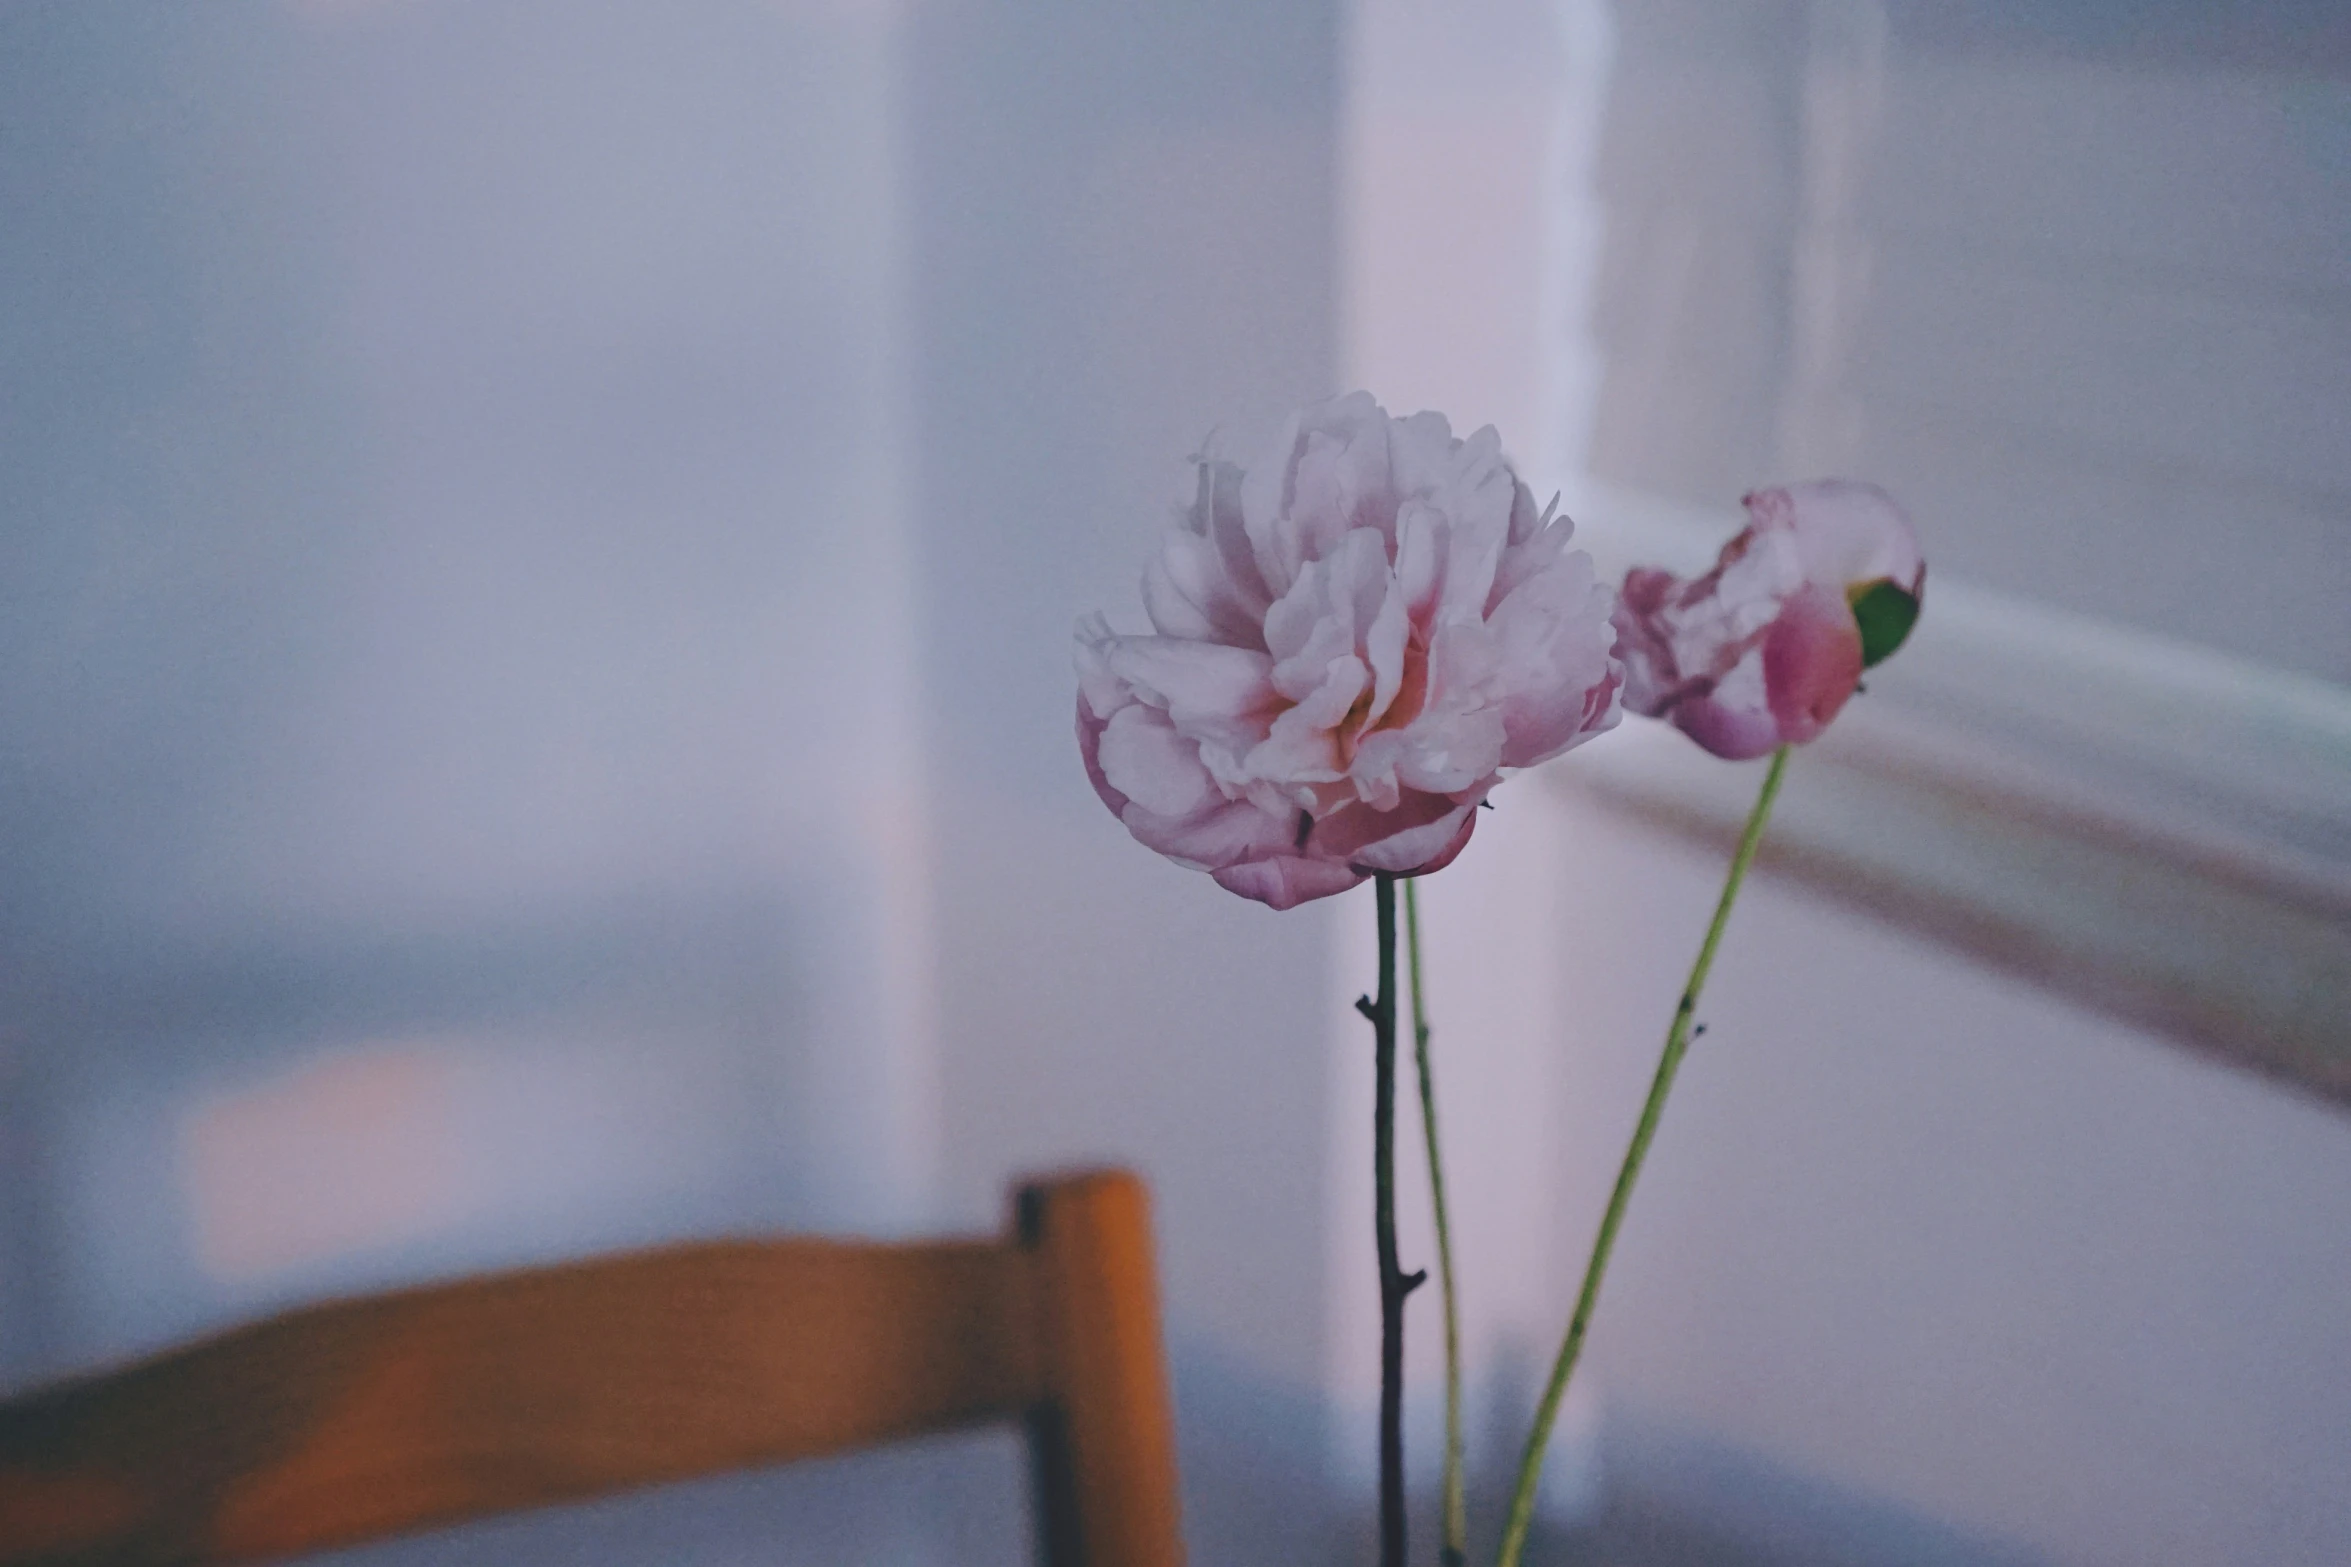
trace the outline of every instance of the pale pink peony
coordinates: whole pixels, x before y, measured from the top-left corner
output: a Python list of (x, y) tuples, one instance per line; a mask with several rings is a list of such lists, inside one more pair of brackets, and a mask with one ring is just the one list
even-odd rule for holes
[(1820, 735), (1857, 687), (1863, 670), (1893, 652), (1907, 635), (1922, 602), (1925, 566), (1912, 526), (1900, 508), (1877, 486), (1834, 479), (1754, 492), (1745, 498), (1751, 525), (1726, 545), (1711, 572), (1687, 581), (1655, 567), (1628, 572), (1615, 618), (1625, 670), (1625, 706), (1645, 716), (1667, 718), (1711, 753), (1736, 761)]
[(1249, 470), (1203, 458), (1195, 502), (1146, 570), (1142, 592), (1156, 635), (1118, 636), (1098, 614), (1077, 626), (1078, 738), (1096, 792), (1141, 843), (1277, 910), (1348, 889), (1374, 871), (1416, 875), (1447, 865), (1471, 837), (1477, 808), (1504, 772), (1548, 760), (1615, 723), (1622, 672), (1611, 652), (1610, 591), (1596, 583), (1589, 556), (1567, 549), (1573, 525), (1537, 511), (1488, 427), (1461, 441), (1435, 412), (1394, 420), (1364, 392), (1303, 409), (1272, 459)]

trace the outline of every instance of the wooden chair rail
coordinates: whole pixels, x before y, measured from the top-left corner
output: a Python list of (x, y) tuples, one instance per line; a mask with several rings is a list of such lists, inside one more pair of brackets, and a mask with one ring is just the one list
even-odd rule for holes
[(317, 1306), (231, 1332), (143, 1364), (33, 1394), (0, 1408), (0, 1567), (139, 1567), (260, 1560), (705, 1473), (810, 1457), (993, 1419), (1026, 1418), (1037, 1462), (1040, 1536), (1051, 1564), (1176, 1562), (1172, 1453), (1142, 1187), (1115, 1171), (1042, 1184), (1022, 1192), (1017, 1233), (1005, 1241), (886, 1245), (807, 1240), (692, 1245)]

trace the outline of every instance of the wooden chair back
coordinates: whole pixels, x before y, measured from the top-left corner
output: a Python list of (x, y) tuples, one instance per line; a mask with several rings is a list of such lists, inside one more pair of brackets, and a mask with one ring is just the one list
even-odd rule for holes
[(808, 1239), (688, 1245), (307, 1307), (124, 1369), (34, 1392), (0, 1406), (0, 1567), (157, 1567), (258, 1561), (714, 1472), (824, 1455), (973, 1423), (1017, 1419), (1028, 1429), (1040, 1556), (1049, 1567), (1175, 1567), (1181, 1560), (1171, 1413), (1164, 1377), (1146, 1191), (1134, 1176), (1114, 1170), (1039, 1182), (1018, 1191), (1011, 1234), (996, 1240), (887, 1244)]

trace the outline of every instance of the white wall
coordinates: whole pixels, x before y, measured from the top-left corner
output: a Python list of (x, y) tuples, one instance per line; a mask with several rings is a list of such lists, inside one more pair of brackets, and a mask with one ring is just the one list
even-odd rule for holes
[[(1603, 1302), (1585, 1372), (1611, 1508), (1686, 1525), (1772, 1561), (2322, 1562), (2350, 1554), (2351, 1362), (2334, 1324), (2351, 1272), (2351, 1123), (2313, 1101), (2201, 1060), (1766, 878), (1740, 907)], [(1823, 118), (1852, 109), (1851, 51), (1871, 41), (1869, 7), (1488, 6), (1467, 26), (1442, 7), (1378, 0), (1357, 6), (1348, 137), (1350, 366), (1391, 403), (1501, 421), (1507, 445), (1576, 494), (1578, 450), (1607, 475), (1724, 509), (1824, 425), (1859, 377), (1860, 441), (1835, 457), (1912, 495), (1931, 556), (2081, 606), (2197, 633), (2220, 623), (2176, 614), (2158, 578), (2231, 560), (2203, 607), (2253, 593), (2272, 608), (2219, 640), (2310, 667), (2337, 626), (2296, 609), (2339, 552), (2295, 557), (2264, 512), (2163, 522), (2117, 498), (2027, 517), (1989, 502), (2016, 465), (1945, 423), (1932, 484), (1873, 434), (1961, 392), (1915, 330), (2079, 387), (2126, 374), (2129, 357), (2019, 326), (1980, 294), (1933, 286), (1888, 239), (1861, 278), (1839, 273), (1816, 187), (1873, 142), (1819, 146)], [(1464, 1264), (1490, 1379), (1507, 1388), (1518, 1321), (1550, 1315), (1533, 1354), (1546, 1360), (1722, 870), (1718, 857), (1634, 823), (1573, 788), (1575, 757), (1499, 792), (1501, 826), (1428, 888), (1438, 919), (1434, 992), (1449, 1146), (1488, 1196)], [(2214, 254), (2246, 259), (2249, 232), (2307, 233), (2334, 209), (2287, 178), (2306, 146), (2252, 129), (2333, 101), (2333, 84), (2286, 86), (2237, 60), (2202, 91), (2159, 99), (2190, 63), (2083, 57), (2007, 70), (1996, 26), (1956, 56), (1888, 56), (1867, 104), (1896, 156), (1937, 159), (1874, 174), (1870, 200), (1938, 225), (1951, 218), (1936, 180), (1964, 166), (1981, 244), (2135, 239), (2136, 197), (2096, 171), (2185, 138), (2200, 156), (2138, 167), (2139, 192)], [(2251, 338), (2212, 353), (2167, 337), (2203, 398), (2274, 391)], [(1962, 137), (2005, 127), (1988, 154), (2028, 146), (2021, 125), (2079, 115), (2058, 162), (1967, 160)], [(2145, 570), (2056, 582), (2045, 571), (2066, 552), (2113, 550), (2126, 535)], [(2100, 472), (2152, 491), (2167, 472), (2101, 447)], [(2099, 317), (2130, 343), (2152, 331), (2124, 297)], [(2262, 149), (2283, 163), (2206, 184), (2203, 171)], [(2083, 393), (2080, 418), (2128, 419), (2135, 404)], [(1530, 1145), (1549, 1163), (1540, 1180), (1507, 1180)], [(1966, 383), (2029, 430), (2040, 403), (2008, 403)], [(1568, 318), (1566, 343), (1522, 328)], [(2340, 424), (2339, 395), (2301, 393)]]
[[(830, 5), (33, 4), (0, 11), (0, 558), (0, 986), (7, 1132), (0, 1369), (11, 1381), (105, 1358), (318, 1292), (689, 1233), (787, 1226), (897, 1227), (928, 1218), (935, 1135), (921, 1016), (921, 812), (908, 496), (896, 45), (885, 15)], [(787, 1535), (817, 1482), (743, 1504)], [(561, 1533), (505, 1537), (486, 1560), (567, 1554)], [(850, 1554), (887, 1549), (902, 1510), (880, 1509)]]
[[(1741, 905), (1701, 1015), (1711, 1028), (1692, 1053), (1637, 1200), (1591, 1353), (1628, 1479), (1795, 1538), (1823, 1492), (1892, 1503), (1976, 1539), (2005, 1540), (2065, 1562), (2339, 1561), (2351, 1532), (2339, 1479), (2351, 1455), (2351, 1364), (2334, 1311), (2351, 1280), (2351, 1129), (2339, 1112), (2082, 1012), (1766, 880)], [(1561, 1223), (1586, 1235), (1641, 1099), (1670, 1003), (1720, 880), (1717, 860), (1592, 806), (1568, 804), (1560, 876), (1578, 890), (1564, 953), (1576, 1005), (1559, 1031), (1560, 1068), (1573, 1086), (1559, 1193)]]
[(992, 1220), (1011, 1174), (1065, 1161), (1115, 1159), (1139, 1164), (1155, 1189), (1193, 1552), (1199, 1561), (1289, 1561), (1322, 1548), (1323, 1178), (1331, 1067), (1323, 1054), (1327, 909), (1273, 915), (1136, 846), (1091, 792), (1075, 754), (1071, 622), (1088, 610), (1140, 625), (1139, 574), (1149, 547), (1190, 493), (1189, 457), (1210, 439), (1244, 455), (1288, 406), (1333, 391), (1336, 305), (1332, 294), (1335, 17), (1327, 8), (1181, 3), (1112, 9), (1074, 1), (943, 7), (916, 31), (909, 90), (921, 377), (920, 523), (926, 694), (933, 717), (943, 1149), (949, 1212), (966, 1223)]
[[(895, 351), (897, 267), (886, 34), (850, 18), (714, 7), (644, 14), (418, 6), (23, 7), (5, 18), (11, 220), (3, 251), (10, 377), (7, 665), (7, 981), (52, 1200), (82, 1222), (45, 1240), (51, 1258), (20, 1365), (103, 1355), (325, 1280), (667, 1229), (775, 1220), (906, 1221), (925, 1182), (899, 1081), (919, 1043), (887, 983), (911, 926), (890, 869), (918, 824)], [(412, 1132), (465, 1167), (445, 1210), (249, 1277), (211, 1277), (191, 1247), (207, 1198), (175, 1161), (205, 1103), (258, 1093), (298, 1114), (368, 1113), (287, 1076), (324, 1057), (389, 1061), (413, 1076)], [(547, 1161), (591, 1171), (605, 1198), (569, 1197)], [(502, 1100), (477, 1074), (554, 1077)], [(448, 1124), (484, 1095), (516, 1116)]]
[[(1697, 70), (1604, 5), (1312, 6), (1032, 3), (627, 6), (21, 4), (0, 15), (0, 386), (1, 548), (0, 1371), (20, 1380), (325, 1289), (684, 1232), (787, 1225), (993, 1224), (1015, 1173), (1066, 1160), (1138, 1162), (1155, 1183), (1195, 1556), (1289, 1562), (1329, 1550), (1365, 1497), (1369, 1388), (1361, 899), (1275, 917), (1139, 850), (1085, 789), (1072, 744), (1068, 623), (1095, 606), (1132, 621), (1136, 572), (1204, 437), (1245, 446), (1283, 406), (1353, 384), (1501, 429), (1536, 478), (1573, 486), (1587, 448), (1611, 474), (1720, 503), (1841, 405), (1845, 360), (1791, 357), (1788, 245), (1850, 240), (1849, 209), (1808, 205), (1796, 7), (1750, 7)], [(2345, 1365), (2326, 1332), (2343, 1284), (2347, 1138), (2337, 1120), (1769, 886), (1744, 911), (1611, 1292), (1557, 1501), (1571, 1515), (1599, 1453), (1615, 1486), (1823, 1560), (1868, 1551), (1925, 1560), (2319, 1560), (2342, 1554)], [(1712, 872), (1701, 858), (1522, 779), (1465, 861), (1429, 886), (1439, 1047), (1461, 1205), (1482, 1475), (1505, 1463)], [(762, 1552), (1011, 1561), (1021, 1546), (1015, 1454), (1000, 1443), (739, 1482), (377, 1553), (563, 1560), (595, 1543), (662, 1561)], [(1610, 250), (1646, 146), (1735, 152), (1701, 188), (1740, 196), (1728, 235), (1679, 236), (1686, 275)], [(1980, 100), (1953, 64), (1916, 75), (1914, 142)], [(1695, 298), (1760, 331), (1695, 362), (1670, 352)], [(1432, 1459), (1434, 1294), (1415, 1301), (1416, 1463)], [(2276, 627), (2326, 598), (2324, 533), (2295, 557)], [(1632, 107), (1730, 117), (1627, 142)], [(1867, 8), (1816, 7), (1827, 39), (1869, 40)], [(1662, 302), (1654, 318), (1589, 305), (1630, 280)], [(1920, 481), (1930, 541), (1967, 509)]]
[[(1331, 159), (1337, 25), (1329, 7), (751, 4), (30, 4), (0, 14), (0, 319), (6, 485), (0, 804), (7, 1190), (0, 1370), (21, 1380), (292, 1300), (402, 1277), (724, 1228), (995, 1226), (1014, 1175), (1080, 1159), (1140, 1163), (1156, 1190), (1195, 1542), (1205, 1560), (1291, 1560), (1322, 1528), (1323, 911), (1276, 918), (1137, 848), (1087, 789), (1072, 737), (1071, 623), (1096, 606), (1133, 619), (1140, 564), (1210, 433), (1243, 446), (1289, 404), (1335, 391)], [(470, 1532), (446, 1550), (556, 1560), (603, 1536), (662, 1561), (785, 1540), (808, 1559), (1019, 1554), (1019, 1469), (1001, 1441), (945, 1458), (704, 1491), (709, 1510), (621, 1510)]]

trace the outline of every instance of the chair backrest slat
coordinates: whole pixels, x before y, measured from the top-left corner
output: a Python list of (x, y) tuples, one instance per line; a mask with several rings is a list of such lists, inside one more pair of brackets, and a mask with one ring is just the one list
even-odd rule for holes
[(1162, 1363), (1147, 1197), (1139, 1181), (1092, 1180), (1028, 1188), (1017, 1201), (1016, 1226), (1035, 1263), (1043, 1379), (1059, 1396), (1033, 1406), (1029, 1420), (1039, 1542), (1047, 1567), (1110, 1563), (1171, 1567), (1180, 1560), (1173, 1422)]
[(988, 1420), (1026, 1418), (1038, 1459), (1041, 1542), (1053, 1567), (1169, 1567), (1177, 1560), (1173, 1465), (1142, 1187), (1112, 1171), (1032, 1186), (1020, 1198), (1026, 1239), (898, 1245), (798, 1240), (692, 1245), (309, 1307), (122, 1370), (32, 1394), (0, 1407), (0, 1567), (152, 1567), (256, 1561), (711, 1472), (810, 1457)]

